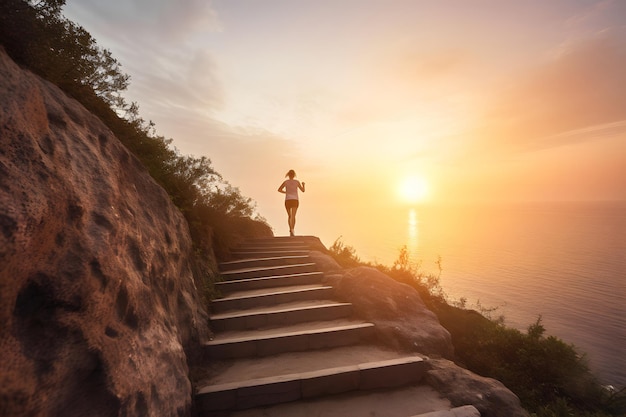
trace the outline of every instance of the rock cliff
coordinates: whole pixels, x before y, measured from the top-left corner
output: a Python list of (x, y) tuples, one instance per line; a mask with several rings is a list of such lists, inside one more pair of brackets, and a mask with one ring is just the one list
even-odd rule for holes
[(188, 376), (187, 356), (207, 335), (207, 319), (194, 284), (191, 268), (191, 241), (186, 221), (138, 161), (119, 142), (102, 122), (56, 87), (19, 68), (0, 47), (0, 324), (0, 416), (189, 416), (193, 391)]
[(399, 283), (376, 269), (367, 267), (357, 267), (349, 270), (342, 274), (328, 276), (325, 281), (333, 286), (339, 297), (352, 303), (356, 315), (376, 324), (377, 331), (386, 343), (398, 349), (418, 352), (429, 355), (451, 358), (453, 354), (453, 349), (449, 332), (441, 326), (436, 316), (425, 305), (417, 292), (405, 284)]

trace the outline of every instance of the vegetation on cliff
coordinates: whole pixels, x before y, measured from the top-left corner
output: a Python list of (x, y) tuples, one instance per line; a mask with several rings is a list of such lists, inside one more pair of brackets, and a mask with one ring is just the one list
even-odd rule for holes
[[(456, 362), (477, 374), (497, 379), (518, 395), (524, 407), (538, 417), (595, 417), (624, 416), (626, 412), (626, 389), (612, 390), (602, 386), (590, 371), (585, 356), (579, 354), (574, 346), (552, 336), (546, 336), (540, 317), (530, 325), (525, 333), (506, 326), (503, 317), (491, 318), (494, 309), (488, 309), (478, 306), (479, 311), (466, 309), (465, 301), (450, 301), (440, 285), (441, 263), (438, 274), (426, 273), (410, 260), (407, 249), (403, 248), (392, 266), (372, 265), (398, 281), (409, 285), (417, 290), (428, 307), (437, 315), (440, 322), (451, 334), (456, 356)], [(339, 264), (345, 267), (352, 267), (365, 264), (359, 258), (355, 250), (338, 239), (329, 249)]]
[(129, 76), (122, 72), (121, 65), (108, 50), (100, 48), (93, 37), (82, 27), (64, 17), (61, 10), (66, 0), (3, 0), (0, 4), (0, 43), (15, 61), (56, 85), (101, 119), (148, 170), (152, 176), (169, 194), (171, 199), (187, 219), (195, 246), (202, 251), (210, 247), (218, 257), (225, 256), (227, 250), (238, 238), (250, 236), (271, 235), (271, 230), (264, 220), (254, 213), (254, 203), (226, 181), (213, 168), (208, 157), (184, 156), (172, 145), (172, 141), (156, 134), (155, 125), (140, 118), (137, 103), (127, 103), (122, 94), (129, 84)]

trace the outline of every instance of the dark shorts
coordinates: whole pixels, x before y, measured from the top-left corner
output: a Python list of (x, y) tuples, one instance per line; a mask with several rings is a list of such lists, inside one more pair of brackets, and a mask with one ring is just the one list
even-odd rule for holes
[(296, 208), (297, 209), (299, 205), (299, 200), (289, 199), (291, 200), (285, 200), (285, 208), (288, 210), (292, 208)]

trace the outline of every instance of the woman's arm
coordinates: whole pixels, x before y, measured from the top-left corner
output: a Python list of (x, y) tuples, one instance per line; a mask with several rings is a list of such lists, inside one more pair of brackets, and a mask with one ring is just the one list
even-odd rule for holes
[(302, 192), (305, 192), (305, 184), (303, 181), (302, 183), (298, 183), (298, 186)]
[(282, 193), (286, 194), (285, 185), (286, 187), (286, 182), (284, 181), (280, 186), (277, 191), (281, 193)]

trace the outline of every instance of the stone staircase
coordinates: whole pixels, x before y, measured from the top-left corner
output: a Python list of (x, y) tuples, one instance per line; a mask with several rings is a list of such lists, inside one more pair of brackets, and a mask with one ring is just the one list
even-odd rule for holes
[[(396, 415), (409, 416), (432, 411), (458, 414), (432, 414), (438, 416), (478, 416), (471, 410), (453, 409), (433, 391), (418, 385), (428, 366), (421, 356), (405, 356), (374, 342), (374, 325), (353, 317), (351, 304), (333, 300), (333, 288), (323, 284), (323, 275), (309, 256), (307, 238), (288, 237), (248, 240), (231, 252), (236, 260), (220, 264), (223, 280), (215, 285), (223, 297), (212, 301), (210, 319), (215, 337), (203, 347), (209, 365), (197, 387), (195, 401), (199, 416), (279, 416), (298, 415), (284, 407), (313, 407), (315, 415), (336, 416), (379, 415)], [(396, 389), (416, 389), (428, 399), (427, 404), (405, 406), (407, 412), (403, 414), (374, 413), (370, 410), (359, 410), (359, 406), (368, 407), (359, 398)], [(334, 402), (349, 403), (356, 400), (352, 415), (344, 410), (333, 413)], [(314, 408), (323, 401), (324, 412)], [(407, 395), (414, 403), (417, 399), (415, 394)]]

